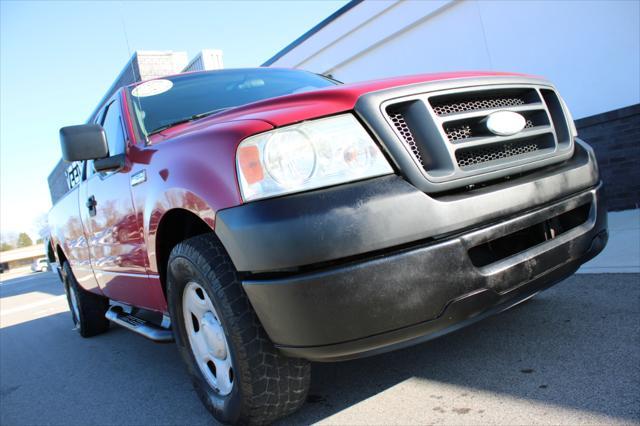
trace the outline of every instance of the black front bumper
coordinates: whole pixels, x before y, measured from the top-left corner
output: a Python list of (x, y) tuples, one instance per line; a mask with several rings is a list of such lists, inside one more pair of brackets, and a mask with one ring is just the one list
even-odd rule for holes
[[(585, 150), (577, 153), (573, 161), (546, 172), (548, 176), (534, 176), (479, 192), (473, 197), (433, 199), (408, 187), (397, 177), (379, 179), (334, 189), (321, 193), (311, 193), (254, 203), (220, 212), (216, 230), (239, 270), (261, 272), (248, 274), (243, 286), (263, 326), (274, 343), (285, 354), (317, 361), (344, 360), (382, 352), (433, 338), (506, 308), (567, 277), (604, 248), (607, 238), (606, 210), (601, 202), (601, 191), (591, 154)], [(461, 226), (468, 217), (481, 217), (497, 209), (501, 215), (478, 226)], [(528, 200), (530, 207), (512, 213), (500, 205), (519, 206)], [(429, 236), (454, 223), (458, 231)], [(458, 201), (467, 205), (472, 211), (453, 211)], [(561, 183), (562, 187), (543, 186), (545, 182)], [(429, 208), (418, 214), (425, 201)], [(558, 197), (555, 190), (571, 195)], [(412, 232), (414, 240), (404, 242)]]

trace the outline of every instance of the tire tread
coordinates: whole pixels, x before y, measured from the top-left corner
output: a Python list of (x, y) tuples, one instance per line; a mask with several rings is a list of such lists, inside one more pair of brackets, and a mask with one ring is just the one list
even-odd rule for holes
[[(68, 262), (65, 262), (63, 266), (63, 275), (65, 278), (65, 286), (73, 286), (78, 298), (79, 317), (77, 325), (80, 335), (85, 338), (94, 336), (106, 332), (109, 328), (110, 324), (108, 319), (106, 319), (105, 314), (110, 304), (107, 299), (84, 289), (80, 286), (75, 278)], [(69, 290), (65, 288), (70, 309), (73, 317), (73, 309), (71, 305)]]
[(310, 379), (310, 364), (304, 360), (286, 357), (279, 353), (265, 332), (242, 287), (240, 278), (225, 250), (216, 238), (211, 233), (191, 238), (177, 245), (172, 251), (169, 262), (176, 257), (188, 258), (202, 272), (209, 283), (216, 283), (214, 293), (223, 306), (229, 308), (224, 312), (230, 338), (234, 341), (239, 370), (249, 374), (240, 374), (241, 387), (247, 400), (238, 422), (242, 424), (268, 424), (299, 409), (306, 400)]

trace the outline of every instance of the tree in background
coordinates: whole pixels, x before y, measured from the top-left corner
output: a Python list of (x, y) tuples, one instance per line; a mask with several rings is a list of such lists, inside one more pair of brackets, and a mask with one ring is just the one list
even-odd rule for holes
[(36, 218), (33, 225), (38, 234), (39, 238), (43, 240), (49, 235), (48, 216), (46, 213), (42, 213)]
[(6, 242), (2, 242), (1, 244), (0, 242), (0, 251), (6, 251), (11, 250), (14, 248), (12, 244)]
[(21, 232), (18, 236), (18, 237), (16, 245), (18, 248), (27, 247), (33, 245), (33, 241), (32, 240), (27, 233)]

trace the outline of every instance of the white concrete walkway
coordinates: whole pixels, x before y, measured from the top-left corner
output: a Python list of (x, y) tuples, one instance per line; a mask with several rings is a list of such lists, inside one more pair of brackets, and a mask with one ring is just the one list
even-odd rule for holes
[(617, 212), (609, 212), (608, 216), (609, 234), (609, 241), (604, 251), (595, 258), (581, 267), (577, 273), (640, 273), (640, 209)]

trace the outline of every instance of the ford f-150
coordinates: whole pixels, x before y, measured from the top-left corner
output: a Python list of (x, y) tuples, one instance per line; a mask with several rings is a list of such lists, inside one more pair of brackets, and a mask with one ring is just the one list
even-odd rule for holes
[(100, 105), (87, 123), (60, 129), (62, 156), (76, 167), (76, 184), (50, 211), (51, 246), (77, 330), (84, 338), (105, 332), (113, 322), (156, 341), (175, 341), (201, 400), (218, 420), (229, 423), (268, 423), (298, 409), (305, 401), (310, 379), (310, 361), (340, 361), (366, 356), (426, 341), (519, 303), (573, 274), (579, 266), (600, 252), (607, 242), (606, 211), (593, 150), (579, 138), (567, 107), (551, 82), (519, 74), (473, 72), (430, 74), (346, 85), (305, 71), (262, 68), (189, 73), (124, 86)]

